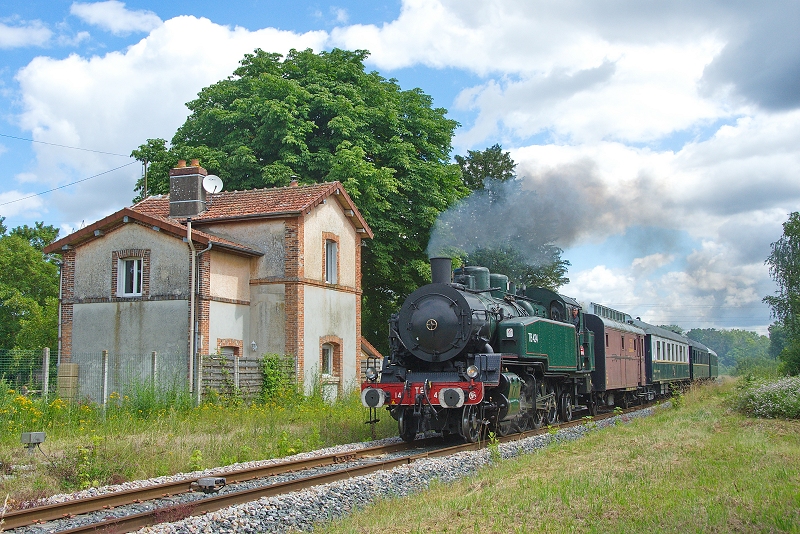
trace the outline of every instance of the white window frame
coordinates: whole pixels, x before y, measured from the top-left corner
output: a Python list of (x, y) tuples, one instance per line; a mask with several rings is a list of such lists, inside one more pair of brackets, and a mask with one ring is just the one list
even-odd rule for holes
[(338, 261), (338, 244), (336, 240), (326, 239), (325, 246), (325, 283), (332, 284), (338, 284), (338, 271), (337, 267)]
[[(124, 297), (140, 297), (143, 293), (143, 257), (126, 257), (118, 259), (117, 272), (117, 280), (118, 284), (117, 291), (119, 296)], [(126, 283), (129, 279), (129, 273), (132, 277), (131, 284), (131, 292), (126, 291), (128, 283)], [(128, 262), (132, 262), (134, 266), (131, 272), (128, 271)]]
[(329, 343), (324, 343), (321, 348), (321, 373), (323, 377), (329, 377), (333, 376), (333, 360), (335, 355), (334, 346)]

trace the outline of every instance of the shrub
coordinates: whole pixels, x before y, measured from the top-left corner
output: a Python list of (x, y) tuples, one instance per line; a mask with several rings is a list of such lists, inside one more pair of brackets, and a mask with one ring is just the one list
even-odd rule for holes
[(290, 356), (284, 356), (276, 354), (266, 354), (261, 361), (262, 383), (262, 396), (264, 400), (282, 396), (288, 392), (293, 390), (295, 386), (294, 375), (294, 368), (295, 364), (294, 359)]
[(756, 417), (775, 418), (800, 418), (800, 377), (788, 377), (773, 381), (759, 381), (747, 376), (737, 392), (734, 403), (737, 410), (747, 415)]

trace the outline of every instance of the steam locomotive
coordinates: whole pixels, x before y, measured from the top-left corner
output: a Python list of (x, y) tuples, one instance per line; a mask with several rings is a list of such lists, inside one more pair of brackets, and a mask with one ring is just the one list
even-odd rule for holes
[(594, 303), (590, 314), (577, 301), (544, 288), (518, 288), (504, 275), (490, 273), (486, 267), (465, 267), (453, 271), (450, 258), (432, 258), (432, 283), (414, 291), (390, 320), (390, 354), (380, 362), (370, 362), (361, 389), (361, 399), (375, 421), (378, 409), (385, 407), (398, 423), (400, 438), (412, 442), (419, 432), (433, 431), (459, 435), (469, 442), (477, 442), (489, 431), (504, 435), (572, 419), (575, 412), (583, 409), (594, 416), (599, 408), (630, 404), (668, 395), (674, 386), (682, 387), (692, 380), (711, 379), (717, 375), (716, 354), (705, 346), (672, 332), (635, 320), (626, 314)]

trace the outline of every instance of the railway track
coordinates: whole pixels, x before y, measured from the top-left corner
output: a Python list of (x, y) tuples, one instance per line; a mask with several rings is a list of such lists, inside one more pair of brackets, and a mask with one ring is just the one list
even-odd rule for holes
[[(487, 442), (451, 444), (439, 436), (407, 443), (399, 443), (279, 463), (229, 472), (213, 477), (193, 478), (54, 504), (29, 508), (8, 513), (4, 517), (3, 529), (8, 530), (86, 514), (102, 516), (95, 521), (76, 528), (48, 530), (66, 534), (90, 532), (130, 532), (156, 523), (176, 521), (185, 517), (203, 514), (266, 497), (276, 496), (408, 464), (420, 459), (445, 456), (459, 452), (482, 449)], [(154, 507), (146, 511), (117, 517), (110, 517), (110, 510), (118, 507), (156, 500), (168, 500), (173, 496), (197, 491), (199, 497), (192, 502)], [(256, 479), (264, 479), (291, 472), (307, 471), (326, 466), (340, 466), (337, 470), (239, 490), (216, 493), (223, 486), (231, 486)], [(553, 429), (575, 426), (585, 423), (581, 418), (539, 429), (497, 438), (500, 443), (519, 440), (549, 432)], [(646, 404), (619, 411), (599, 414), (591, 419), (597, 421), (644, 408), (650, 405)], [(224, 479), (219, 488), (208, 489), (209, 479)], [(385, 456), (399, 453), (409, 453), (389, 459)], [(201, 488), (206, 488), (207, 494), (202, 494)], [(109, 511), (104, 517), (102, 511)]]

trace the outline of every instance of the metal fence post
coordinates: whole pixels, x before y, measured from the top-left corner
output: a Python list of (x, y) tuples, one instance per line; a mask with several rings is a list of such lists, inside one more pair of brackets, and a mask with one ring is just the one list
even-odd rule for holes
[(102, 404), (104, 411), (107, 403), (108, 385), (108, 351), (103, 349), (102, 354), (102, 387), (101, 392)]
[(49, 375), (50, 353), (50, 348), (48, 347), (43, 348), (42, 363), (42, 397), (46, 402), (48, 398), (49, 386)]

